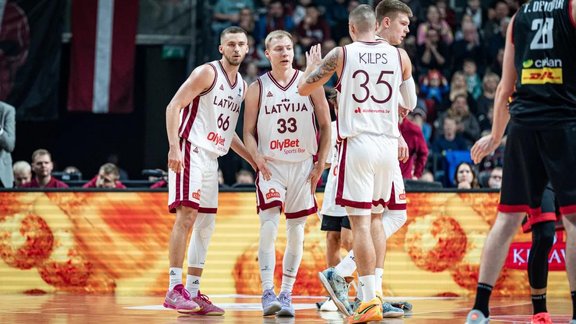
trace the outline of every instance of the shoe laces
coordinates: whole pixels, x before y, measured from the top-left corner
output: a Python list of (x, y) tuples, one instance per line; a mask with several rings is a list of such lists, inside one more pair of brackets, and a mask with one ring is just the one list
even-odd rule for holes
[(189, 291), (183, 287), (180, 291), (179, 290), (181, 296), (185, 299), (188, 300), (192, 300), (191, 295)]
[(281, 293), (278, 297), (278, 299), (283, 306), (289, 306), (291, 301), (289, 293)]
[(208, 296), (204, 294), (202, 294), (199, 290), (198, 293), (198, 297), (196, 298), (200, 298), (200, 299), (208, 304), (212, 304), (212, 302), (210, 301)]

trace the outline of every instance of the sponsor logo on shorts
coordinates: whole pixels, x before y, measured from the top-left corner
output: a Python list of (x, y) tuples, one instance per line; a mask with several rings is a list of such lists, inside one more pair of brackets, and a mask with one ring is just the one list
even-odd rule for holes
[(201, 200), (200, 199), (201, 192), (199, 188), (197, 191), (192, 193), (192, 198), (197, 200)]
[(265, 195), (267, 200), (269, 200), (273, 198), (280, 198), (280, 193), (275, 190), (274, 188), (270, 188), (267, 194)]

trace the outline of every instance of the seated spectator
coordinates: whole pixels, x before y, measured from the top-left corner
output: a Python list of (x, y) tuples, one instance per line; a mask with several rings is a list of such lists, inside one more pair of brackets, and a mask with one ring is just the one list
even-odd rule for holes
[(476, 61), (469, 59), (465, 59), (463, 65), (463, 70), (466, 80), (467, 88), (467, 92), (471, 94), (473, 99), (476, 100), (479, 98), (482, 93), (482, 89), (481, 80), (477, 70)]
[(496, 74), (492, 72), (487, 72), (483, 78), (482, 87), (482, 95), (478, 98), (477, 103), (477, 111), (470, 110), (477, 116), (480, 121), (482, 115), (487, 115), (489, 108), (493, 106), (494, 102), (495, 94), (497, 86), (501, 78)]
[(451, 150), (455, 150), (460, 151), (469, 149), (465, 141), (460, 134), (457, 133), (457, 123), (455, 119), (450, 117), (445, 117), (443, 124), (443, 134), (439, 137), (433, 142), (432, 149), (434, 153), (441, 154), (445, 151)]
[(420, 94), (426, 99), (430, 99), (434, 101), (436, 106), (440, 104), (445, 101), (445, 98), (450, 90), (448, 82), (444, 76), (437, 70), (432, 69), (428, 71), (427, 75), (422, 79), (422, 84), (420, 88)]
[(419, 179), (420, 181), (431, 182), (435, 182), (434, 176), (430, 170), (425, 170), (422, 175)]
[(330, 27), (326, 21), (322, 16), (318, 8), (313, 5), (311, 5), (306, 8), (306, 15), (297, 27), (296, 30), (300, 43), (305, 51), (309, 50), (311, 46), (323, 42), (331, 37)]
[(120, 158), (118, 154), (114, 153), (113, 153), (109, 155), (107, 159), (107, 163), (111, 163), (111, 164), (115, 165), (119, 173), (119, 180), (123, 181), (124, 180), (129, 180), (128, 173), (121, 166), (121, 164), (119, 160)]
[(32, 155), (32, 169), (34, 173), (34, 176), (31, 181), (21, 186), (24, 188), (68, 188), (68, 185), (63, 182), (58, 180), (51, 175), (54, 167), (51, 157), (51, 155), (47, 150), (43, 149), (39, 149), (34, 151)]
[(450, 60), (450, 52), (449, 48), (445, 43), (440, 41), (439, 31), (433, 28), (429, 28), (426, 33), (426, 38), (424, 44), (417, 47), (417, 52), (421, 67), (425, 70), (429, 70), (433, 69), (445, 72)]
[(63, 170), (62, 175), (62, 180), (66, 181), (73, 180), (82, 180), (82, 174), (80, 170), (77, 167), (73, 166), (68, 166)]
[(248, 170), (244, 169), (240, 169), (236, 174), (236, 181), (234, 185), (232, 186), (239, 186), (254, 185), (254, 178), (253, 173)]
[(427, 114), (425, 109), (422, 105), (417, 104), (413, 111), (408, 114), (407, 118), (414, 123), (419, 126), (425, 139), (426, 143), (430, 143), (432, 132), (432, 126), (426, 122), (427, 118)]
[(476, 141), (480, 136), (480, 127), (477, 118), (471, 113), (468, 105), (465, 96), (461, 95), (456, 97), (450, 109), (446, 112), (446, 116), (449, 116), (457, 121), (458, 131), (468, 143), (470, 145)]
[(501, 167), (495, 167), (490, 173), (490, 175), (488, 181), (488, 187), (494, 189), (500, 189), (501, 187), (502, 179), (502, 175), (503, 171)]
[(452, 76), (450, 86), (450, 90), (447, 101), (445, 101), (441, 108), (445, 110), (451, 106), (458, 95), (465, 95), (470, 111), (477, 111), (477, 106), (476, 102), (473, 98), (472, 94), (468, 92), (468, 87), (466, 77), (463, 72), (457, 70)]
[(13, 166), (14, 183), (14, 187), (22, 187), (26, 184), (30, 182), (32, 177), (32, 170), (30, 164), (26, 161), (17, 161)]
[(110, 188), (121, 189), (127, 188), (119, 181), (120, 175), (118, 168), (114, 164), (110, 163), (106, 163), (100, 167), (99, 172), (95, 177), (81, 187), (86, 188), (105, 188), (112, 189)]
[(471, 59), (475, 61), (479, 72), (483, 73), (485, 69), (485, 52), (483, 43), (476, 27), (473, 23), (462, 23), (462, 29), (463, 39), (457, 41), (453, 43), (452, 51), (453, 59), (453, 67), (458, 70), (461, 70), (465, 59)]
[(456, 168), (454, 175), (454, 183), (458, 189), (475, 189), (480, 188), (476, 175), (475, 171), (473, 170), (472, 165), (467, 162), (461, 162)]
[(286, 14), (284, 4), (281, 0), (272, 0), (267, 6), (266, 14), (260, 15), (256, 23), (255, 29), (253, 34), (255, 39), (258, 44), (263, 43), (267, 35), (274, 30), (283, 30), (290, 32), (296, 27), (291, 16)]
[(435, 29), (440, 32), (441, 41), (447, 46), (451, 45), (453, 41), (453, 33), (450, 27), (446, 21), (442, 20), (440, 13), (438, 9), (435, 5), (430, 5), (427, 9), (426, 21), (425, 21), (418, 26), (417, 33), (417, 45), (421, 46), (425, 44), (427, 35), (427, 31), (430, 29)]
[(143, 173), (148, 175), (148, 181), (153, 183), (150, 187), (150, 189), (164, 188), (167, 187), (168, 181), (168, 173), (165, 171), (161, 169), (157, 169), (153, 170), (144, 170)]

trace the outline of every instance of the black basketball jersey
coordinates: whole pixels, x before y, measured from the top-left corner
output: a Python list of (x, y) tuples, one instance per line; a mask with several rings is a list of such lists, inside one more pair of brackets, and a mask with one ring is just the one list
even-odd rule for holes
[(526, 3), (518, 11), (514, 19), (513, 28), (513, 41), (515, 48), (514, 62), (517, 74), (516, 88), (510, 106), (511, 118), (519, 123), (532, 126), (545, 126), (562, 122), (576, 121), (576, 22), (571, 16), (570, 0), (534, 0)]

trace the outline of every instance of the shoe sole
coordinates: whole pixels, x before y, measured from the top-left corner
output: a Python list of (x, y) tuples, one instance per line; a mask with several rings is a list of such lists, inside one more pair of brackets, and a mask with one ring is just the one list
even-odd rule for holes
[(293, 317), (295, 316), (294, 312), (288, 309), (281, 309), (281, 310), (277, 312), (276, 316), (279, 317)]
[(383, 313), (383, 318), (399, 318), (404, 316), (404, 312), (400, 313), (401, 312), (385, 312), (387, 313)]
[(331, 296), (334, 303), (340, 312), (344, 314), (344, 315), (348, 317), (351, 316), (351, 315), (346, 308), (344, 304), (340, 301), (331, 287), (330, 283), (329, 283), (327, 278), (324, 276), (322, 272), (318, 272), (318, 274), (320, 281), (326, 290), (330, 295)]
[(271, 304), (268, 308), (263, 310), (263, 316), (267, 316), (274, 315), (281, 310), (281, 306), (280, 303), (276, 302), (276, 303)]
[(176, 310), (179, 313), (186, 314), (190, 314), (195, 313), (200, 311), (202, 309), (199, 307), (195, 308), (197, 309), (189, 310), (181, 309), (177, 309), (176, 306), (171, 305), (164, 302), (163, 305), (163, 307), (170, 309)]

